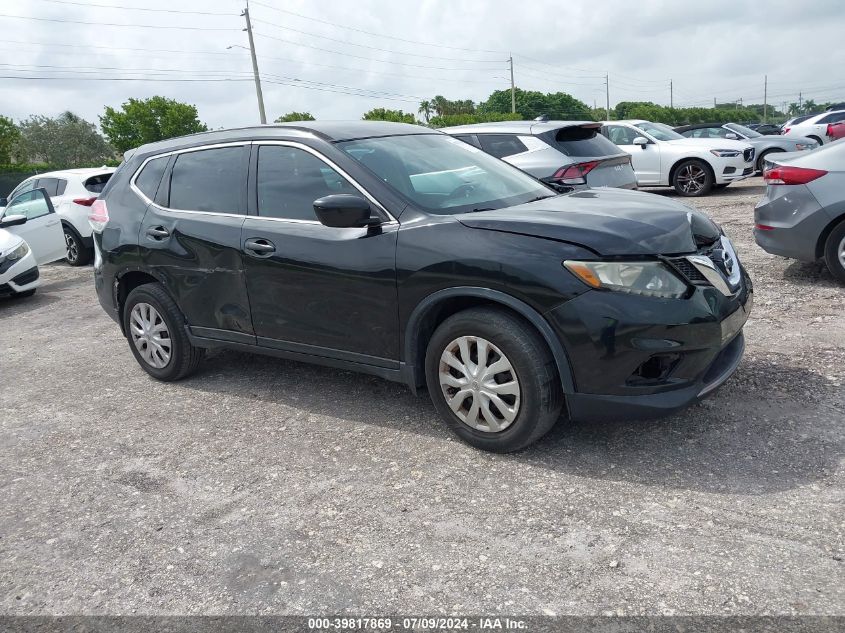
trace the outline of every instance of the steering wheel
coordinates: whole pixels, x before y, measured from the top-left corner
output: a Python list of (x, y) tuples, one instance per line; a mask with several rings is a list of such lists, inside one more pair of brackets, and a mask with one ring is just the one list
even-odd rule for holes
[(450, 193), (446, 196), (446, 200), (450, 200), (457, 197), (461, 196), (468, 197), (474, 190), (476, 186), (472, 183), (467, 182), (460, 185), (456, 188)]

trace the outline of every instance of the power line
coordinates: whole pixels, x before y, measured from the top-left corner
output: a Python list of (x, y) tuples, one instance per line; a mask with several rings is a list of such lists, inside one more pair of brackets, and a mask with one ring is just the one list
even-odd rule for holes
[(257, 36), (293, 45), (344, 56), (367, 60), (367, 61), (392, 64), (398, 66), (454, 71), (477, 72), (484, 69), (442, 67), (405, 63), (368, 57), (335, 50), (318, 47), (289, 40), (261, 33), (255, 32)]
[(141, 24), (124, 24), (118, 23), (96, 22), (54, 18), (49, 18), (0, 14), (0, 17), (4, 18), (28, 20), (89, 25), (140, 28), (205, 31), (241, 31), (237, 28), (194, 27), (188, 26), (155, 25)]
[(481, 60), (436, 56), (414, 53), (410, 53), (350, 42), (326, 36), (316, 34), (300, 30), (255, 18), (254, 22), (293, 32), (311, 37), (315, 37), (346, 45), (369, 49), (393, 54), (431, 59), (451, 61), (457, 61), (467, 63), (502, 63), (508, 60)]
[(437, 47), (447, 49), (474, 52), (505, 54), (506, 51), (465, 48), (414, 40), (372, 32), (357, 28), (339, 24), (313, 17), (307, 16), (291, 11), (275, 7), (264, 3), (257, 0), (253, 0), (253, 4), (275, 11), (298, 17), (307, 20), (327, 25), (381, 38), (387, 39), (420, 45)]
[(70, 0), (40, 0), (38, 1), (66, 5), (72, 5), (90, 8), (98, 8), (128, 10), (132, 11), (155, 12), (178, 14), (201, 15), (232, 17), (238, 15), (232, 13), (197, 11), (188, 11), (182, 10), (136, 7), (121, 5), (112, 5), (78, 2)]

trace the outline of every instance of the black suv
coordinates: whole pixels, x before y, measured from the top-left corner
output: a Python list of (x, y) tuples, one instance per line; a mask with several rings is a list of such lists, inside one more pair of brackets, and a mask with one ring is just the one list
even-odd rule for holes
[(574, 419), (655, 415), (688, 405), (723, 383), (738, 366), (744, 347), (742, 329), (751, 305), (751, 283), (722, 230), (699, 212), (661, 196), (611, 188), (561, 194), (504, 162), (452, 137), (420, 126), (374, 122), (311, 122), (210, 132), (142, 146), (127, 157), (92, 208), (90, 219), (95, 231), (95, 282), (101, 305), (119, 323), (139, 364), (157, 380), (178, 380), (196, 370), (206, 348), (227, 347), (366, 372), (428, 390), (438, 411), (458, 435), (476, 447), (496, 451), (517, 450), (543, 436), (562, 414)]

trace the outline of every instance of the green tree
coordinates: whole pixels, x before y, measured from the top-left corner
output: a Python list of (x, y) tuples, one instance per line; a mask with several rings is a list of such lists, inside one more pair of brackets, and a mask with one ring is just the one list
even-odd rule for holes
[(519, 113), (502, 113), (492, 112), (490, 113), (460, 114), (453, 114), (431, 117), (429, 124), (432, 127), (437, 128), (478, 123), (517, 120), (522, 120), (523, 118)]
[(406, 113), (400, 110), (393, 110), (382, 108), (374, 108), (363, 115), (362, 120), (371, 120), (386, 121), (416, 124), (416, 120), (414, 115), (410, 113)]
[(431, 101), (427, 100), (422, 100), (418, 110), (418, 114), (422, 114), (427, 124), (430, 122), (431, 115), (433, 110), (433, 105)]
[(156, 96), (143, 100), (131, 98), (121, 106), (119, 110), (109, 107), (105, 107), (105, 113), (100, 118), (101, 127), (109, 141), (121, 152), (152, 142), (173, 137), (207, 131), (207, 126), (198, 120), (197, 107), (160, 96)]
[(20, 137), (20, 131), (13, 121), (13, 120), (7, 117), (0, 115), (0, 164), (11, 163), (13, 150), (16, 146)]
[(460, 114), (473, 114), (476, 110), (475, 104), (470, 100), (451, 100), (447, 99), (441, 95), (437, 95), (431, 101), (431, 105), (437, 117)]
[(279, 117), (273, 122), (278, 123), (291, 122), (302, 121), (312, 121), (316, 118), (308, 112), (297, 112), (293, 111), (295, 112), (290, 112)]
[(44, 162), (57, 167), (79, 167), (100, 164), (114, 157), (114, 150), (98, 132), (95, 125), (70, 112), (66, 112), (55, 118), (33, 115), (20, 123), (20, 138), (17, 145), (20, 158), (32, 162)]
[[(554, 120), (591, 120), (592, 116), (591, 110), (586, 104), (566, 93), (559, 92), (553, 93), (542, 93), (538, 91), (528, 91), (516, 88), (514, 92), (516, 104), (516, 111), (525, 119), (532, 119), (539, 116), (545, 115)], [(511, 111), (511, 91), (507, 89), (493, 92), (486, 101), (479, 105), (478, 111), (483, 113), (490, 112), (506, 113)]]

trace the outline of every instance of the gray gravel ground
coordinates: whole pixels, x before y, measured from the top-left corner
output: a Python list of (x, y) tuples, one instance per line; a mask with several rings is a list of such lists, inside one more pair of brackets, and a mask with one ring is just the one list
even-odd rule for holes
[(736, 375), (710, 399), (668, 419), (640, 423), (559, 424), (545, 440), (519, 455), (482, 454), (454, 439), (425, 398), (375, 378), (269, 358), (219, 351), (206, 360), (197, 376), (177, 384), (158, 384), (137, 367), (123, 337), (95, 300), (90, 268), (43, 267), (44, 285), (33, 298), (0, 303), (0, 614), (382, 613), (639, 614), (845, 614), (843, 422), (845, 417), (845, 294), (825, 269), (769, 256), (752, 243), (752, 208), (764, 189), (756, 178), (694, 203), (726, 226), (756, 284), (756, 308), (747, 326), (748, 353)]

